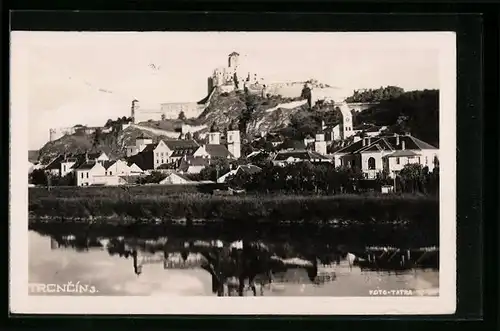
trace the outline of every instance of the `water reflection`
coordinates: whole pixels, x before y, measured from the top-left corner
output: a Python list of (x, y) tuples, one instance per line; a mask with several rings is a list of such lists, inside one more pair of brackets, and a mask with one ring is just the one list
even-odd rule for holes
[[(160, 226), (143, 226), (122, 227), (106, 225), (88, 225), (36, 223), (30, 223), (30, 282), (56, 282), (85, 275), (86, 279), (99, 282), (100, 295), (147, 295), (176, 292), (180, 295), (346, 295), (368, 295), (369, 289), (384, 288), (390, 289), (399, 288), (438, 290), (438, 252), (436, 248), (417, 248), (365, 247), (358, 245), (339, 244), (325, 239), (313, 241), (290, 237), (271, 240), (267, 238), (260, 240), (244, 238), (233, 233), (188, 230), (184, 227), (172, 227), (166, 230)], [(45, 263), (38, 263), (44, 247), (50, 239), (50, 251), (44, 253)], [(111, 270), (103, 277), (99, 277), (104, 272), (95, 267), (96, 263)], [(132, 289), (123, 283), (141, 284), (142, 289)], [(132, 273), (136, 279), (129, 278)]]

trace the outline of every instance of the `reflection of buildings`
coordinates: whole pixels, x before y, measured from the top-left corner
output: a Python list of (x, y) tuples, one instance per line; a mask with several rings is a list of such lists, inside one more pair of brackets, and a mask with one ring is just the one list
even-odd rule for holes
[(61, 236), (51, 236), (50, 246), (52, 250), (57, 249), (63, 249), (67, 248), (74, 249), (77, 251), (86, 251), (90, 249), (97, 249), (101, 250), (105, 247), (99, 238), (83, 236), (67, 235)]

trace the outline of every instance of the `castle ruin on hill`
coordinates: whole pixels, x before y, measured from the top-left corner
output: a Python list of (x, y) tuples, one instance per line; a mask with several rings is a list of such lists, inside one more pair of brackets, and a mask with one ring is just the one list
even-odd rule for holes
[[(332, 87), (326, 84), (322, 84), (315, 80), (277, 83), (275, 82), (268, 83), (255, 72), (251, 72), (244, 61), (240, 58), (240, 54), (236, 52), (232, 52), (228, 57), (226, 66), (222, 66), (214, 69), (212, 75), (207, 78), (207, 96), (200, 101), (190, 102), (160, 103), (157, 108), (140, 107), (140, 100), (133, 99), (131, 107), (130, 115), (134, 124), (151, 120), (155, 121), (159, 121), (163, 119), (178, 119), (181, 112), (186, 119), (199, 117), (210, 104), (212, 98), (215, 92), (226, 93), (236, 90), (246, 90), (250, 93), (260, 94), (264, 97), (271, 95), (280, 96), (284, 98), (296, 98), (301, 96), (304, 86), (307, 85), (311, 90), (311, 100), (312, 104), (319, 100), (330, 101), (343, 101), (346, 97), (339, 88)], [(50, 141), (56, 140), (66, 134), (71, 134), (75, 133), (76, 128), (73, 127), (69, 128), (50, 128)], [(364, 110), (369, 105), (359, 104), (349, 104), (349, 108), (358, 111)], [(95, 131), (97, 128), (86, 128), (90, 131)]]
[(182, 112), (186, 118), (197, 118), (209, 105), (215, 90), (217, 90), (221, 93), (247, 89), (251, 93), (262, 95), (279, 95), (285, 98), (293, 98), (300, 97), (305, 84), (311, 88), (312, 102), (319, 100), (343, 100), (344, 96), (340, 95), (340, 89), (321, 84), (313, 80), (308, 81), (276, 83), (266, 83), (263, 77), (261, 77), (255, 72), (251, 72), (245, 63), (241, 61), (240, 54), (236, 52), (232, 52), (228, 57), (226, 66), (222, 66), (214, 69), (212, 75), (207, 78), (207, 96), (203, 99), (197, 102), (163, 103), (156, 109), (144, 109), (140, 108), (139, 100), (135, 100), (131, 115), (135, 123), (151, 120), (157, 121), (163, 119), (177, 119)]

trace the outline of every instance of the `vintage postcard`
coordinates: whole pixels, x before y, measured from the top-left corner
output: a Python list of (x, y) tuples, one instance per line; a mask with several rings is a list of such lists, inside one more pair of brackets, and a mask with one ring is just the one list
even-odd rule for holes
[(456, 297), (455, 227), (456, 71), (456, 40), (453, 32), (310, 33), (285, 32), (11, 32), (11, 239), (10, 311), (17, 313), (106, 314), (450, 314), (455, 311)]

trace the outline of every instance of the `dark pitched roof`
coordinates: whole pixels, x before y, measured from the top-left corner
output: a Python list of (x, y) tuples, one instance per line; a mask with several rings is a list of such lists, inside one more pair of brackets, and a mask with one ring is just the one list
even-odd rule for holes
[(199, 147), (199, 145), (195, 140), (191, 139), (187, 140), (171, 140), (163, 141), (168, 147), (168, 148), (172, 150), (183, 149), (195, 148)]
[(93, 168), (97, 163), (94, 161), (88, 161), (90, 162), (86, 162), (80, 165), (77, 169), (78, 170), (89, 170)]
[(241, 165), (237, 168), (237, 172), (238, 174), (241, 170), (242, 171), (248, 174), (254, 174), (259, 172), (263, 170), (259, 167), (251, 164), (246, 164), (248, 165)]
[(283, 143), (278, 146), (278, 149), (284, 150), (285, 149), (305, 149), (306, 147), (304, 141), (298, 140), (285, 140)]
[(106, 170), (108, 169), (117, 162), (116, 160), (113, 160), (109, 161), (105, 161), (104, 160), (103, 165)]
[(135, 163), (139, 168), (143, 170), (147, 170), (154, 169), (154, 163), (153, 165), (154, 160), (152, 151), (148, 152), (143, 150), (143, 151), (139, 153), (128, 158), (127, 160), (129, 164)]
[(64, 157), (63, 155), (59, 155), (51, 161), (45, 168), (47, 170), (51, 170), (60, 169), (61, 163), (63, 161)]
[(208, 144), (204, 146), (206, 151), (211, 157), (223, 157), (221, 158), (233, 157), (229, 151), (224, 145)]
[[(405, 150), (412, 150), (433, 149), (437, 148), (417, 138), (409, 135), (400, 135), (399, 137), (393, 136), (378, 137), (370, 138), (370, 144), (363, 146), (364, 139), (347, 146), (335, 152), (336, 153), (348, 154), (369, 151), (375, 151), (379, 150), (392, 151), (403, 150), (403, 144)], [(398, 144), (398, 137), (400, 142)]]
[(391, 154), (384, 156), (389, 158), (392, 157), (397, 157), (412, 156), (416, 156), (420, 155), (411, 150), (398, 150)]
[(185, 159), (181, 159), (179, 166), (179, 170), (182, 171), (186, 171), (188, 170), (190, 166), (205, 166), (209, 165), (209, 159), (204, 158), (200, 157), (189, 157)]
[(171, 156), (174, 157), (188, 156), (192, 156), (198, 149), (200, 147), (192, 147), (188, 148), (182, 148), (176, 149), (173, 151)]
[(360, 140), (344, 147), (336, 151), (335, 154), (346, 154), (353, 153), (359, 150), (359, 149), (363, 147), (363, 145), (362, 140)]
[(187, 159), (183, 159), (183, 161), (190, 165), (199, 166), (203, 165), (204, 166), (208, 165), (209, 163), (209, 159), (200, 157), (193, 157), (189, 158), (189, 156)]
[(88, 153), (88, 159), (90, 160), (97, 159), (99, 157), (103, 154), (105, 153), (101, 152), (95, 152), (93, 153)]
[(295, 159), (306, 160), (329, 160), (328, 158), (318, 153), (313, 151), (301, 150), (295, 150), (291, 151), (281, 151), (277, 153), (274, 159), (276, 161), (284, 161), (291, 157)]
[(235, 56), (233, 55), (239, 56), (240, 54), (234, 51), (227, 56)]
[(158, 145), (158, 143), (154, 143), (152, 144), (147, 144), (146, 146), (141, 153), (145, 153), (152, 152), (155, 150)]

